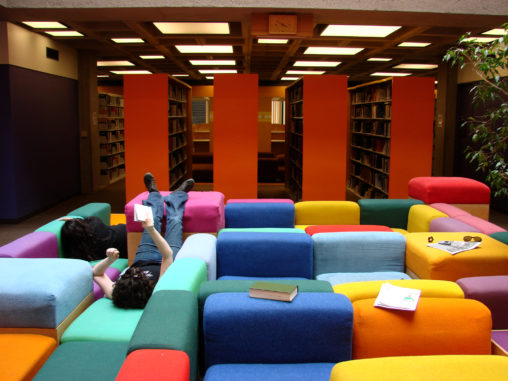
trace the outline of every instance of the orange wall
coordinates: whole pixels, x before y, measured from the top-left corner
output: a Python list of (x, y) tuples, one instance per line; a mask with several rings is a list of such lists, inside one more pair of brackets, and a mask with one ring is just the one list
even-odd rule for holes
[(303, 133), (303, 165), (302, 188), (302, 200), (345, 200), (346, 178), (348, 105), (347, 82), (347, 76), (327, 75), (321, 76), (304, 76), (303, 111), (304, 122)]
[(213, 184), (214, 190), (222, 192), (226, 199), (233, 198), (257, 198), (257, 149), (258, 127), (258, 74), (223, 74), (214, 76), (214, 134), (213, 169), (214, 175)]
[(169, 190), (169, 162), (168, 139), (168, 76), (164, 74), (155, 74), (151, 75), (124, 75), (124, 121), (125, 129), (124, 134), (125, 140), (126, 198), (127, 202), (140, 193), (146, 190), (143, 181), (143, 177), (146, 172), (150, 172), (156, 177), (157, 187), (161, 190)]
[(394, 78), (392, 86), (391, 135), (390, 158), (389, 198), (407, 198), (408, 183), (411, 178), (419, 176), (431, 176), (432, 164), (434, 107), (434, 78), (422, 77), (406, 77), (404, 78)]

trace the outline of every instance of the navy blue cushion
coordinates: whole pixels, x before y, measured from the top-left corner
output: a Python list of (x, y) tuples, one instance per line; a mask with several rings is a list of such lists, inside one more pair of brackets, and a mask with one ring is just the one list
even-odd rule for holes
[(313, 293), (299, 293), (291, 303), (271, 300), (252, 298), (246, 293), (219, 293), (211, 295), (206, 299), (203, 314), (203, 329), (205, 344), (205, 362), (207, 367), (218, 364), (262, 363), (267, 364), (308, 363), (320, 362), (335, 363), (351, 359), (352, 351), (352, 334), (353, 308), (349, 299), (342, 294), (311, 292)]
[(209, 368), (205, 375), (204, 381), (257, 381), (261, 380), (266, 381), (329, 381), (331, 373), (334, 363), (306, 363), (302, 364), (227, 364), (215, 365)]
[(228, 275), (252, 277), (298, 277), (312, 279), (313, 275), (313, 245), (311, 237), (306, 234), (282, 233), (234, 232), (224, 232), (217, 238), (217, 277)]
[(281, 228), (293, 228), (295, 219), (295, 207), (293, 203), (285, 202), (254, 202), (250, 203), (228, 203), (225, 207), (225, 228), (262, 228), (266, 227)]

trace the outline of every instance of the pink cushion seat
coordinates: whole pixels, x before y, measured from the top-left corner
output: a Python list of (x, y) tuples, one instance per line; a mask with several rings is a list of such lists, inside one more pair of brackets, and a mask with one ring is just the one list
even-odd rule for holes
[(486, 185), (478, 181), (472, 179), (461, 177), (415, 177), (408, 182), (408, 193), (410, 197), (421, 200), (427, 204), (438, 203), (467, 204), (490, 204), (490, 188)]
[[(187, 233), (194, 232), (217, 232), (224, 227), (225, 223), (224, 210), (224, 195), (220, 192), (190, 191), (183, 218), (183, 231)], [(127, 232), (143, 232), (142, 224), (134, 221), (134, 204), (141, 204), (143, 199), (147, 199), (149, 192), (143, 192), (138, 195), (127, 203), (125, 207), (125, 212), (127, 223)], [(159, 192), (164, 196), (171, 192), (165, 191)]]
[(467, 216), (471, 215), (470, 213), (453, 205), (448, 204), (444, 203), (431, 203), (430, 206), (444, 213), (449, 217), (454, 218), (458, 216)]
[(454, 218), (458, 220), (471, 226), (475, 228), (479, 231), (487, 235), (499, 232), (505, 232), (506, 230), (499, 226), (489, 222), (481, 218), (474, 216), (469, 216), (458, 216)]

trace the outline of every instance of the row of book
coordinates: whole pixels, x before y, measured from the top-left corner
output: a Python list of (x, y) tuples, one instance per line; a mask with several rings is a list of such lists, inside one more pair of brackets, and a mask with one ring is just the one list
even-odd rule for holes
[(292, 134), (291, 137), (291, 147), (294, 148), (299, 151), (302, 152), (303, 148), (303, 137), (302, 135), (298, 135)]
[(289, 94), (289, 101), (292, 102), (301, 101), (303, 98), (303, 87), (302, 83), (300, 83), (298, 84), (293, 86), (290, 91)]
[(99, 131), (99, 143), (112, 143), (125, 140), (124, 139), (124, 134), (123, 130), (113, 130), (109, 131)]
[(358, 178), (369, 185), (374, 186), (387, 193), (388, 176), (379, 172), (373, 171), (366, 167), (359, 164), (352, 162), (352, 173)]
[(170, 189), (174, 189), (175, 187), (181, 183), (181, 182), (185, 177), (187, 173), (187, 166), (183, 165), (170, 170)]
[(120, 166), (108, 169), (101, 169), (101, 174), (102, 176), (106, 176), (110, 182), (117, 179), (118, 178), (125, 176), (125, 168), (124, 164), (120, 165)]
[(303, 102), (297, 102), (299, 103), (294, 103), (290, 105), (290, 115), (293, 117), (303, 117)]
[(389, 161), (390, 161), (388, 157), (381, 156), (375, 153), (368, 152), (361, 150), (353, 148), (351, 154), (352, 159), (376, 169), (388, 173), (389, 171)]
[(352, 134), (352, 144), (355, 148), (364, 149), (369, 151), (373, 151), (382, 154), (389, 155), (390, 149), (390, 140), (383, 138), (378, 138), (371, 136)]
[(377, 135), (381, 136), (390, 137), (391, 129), (391, 122), (387, 120), (383, 121), (375, 120), (352, 120), (352, 131), (357, 133), (361, 133)]
[(116, 142), (114, 143), (110, 143), (100, 144), (99, 148), (100, 150), (100, 155), (103, 156), (112, 155), (124, 152), (125, 148), (124, 147), (124, 142)]
[(390, 101), (391, 99), (391, 86), (383, 85), (358, 89), (351, 93), (352, 104), (373, 102)]
[(116, 130), (120, 129), (123, 130), (124, 128), (124, 119), (99, 119), (98, 124), (98, 128), (103, 131), (106, 130)]
[(371, 104), (365, 105), (367, 104), (354, 105), (352, 113), (353, 117), (358, 118), (372, 118), (387, 119), (391, 117), (391, 104), (388, 103), (384, 104)]
[(183, 119), (171, 119), (170, 117), (169, 122), (169, 134), (171, 134), (181, 132), (185, 132), (186, 130), (186, 121)]
[(187, 144), (187, 139), (186, 135), (182, 134), (176, 134), (178, 135), (173, 135), (169, 136), (168, 146), (170, 151), (177, 149)]
[(292, 119), (290, 120), (291, 126), (291, 131), (298, 134), (303, 134), (303, 120), (301, 119)]
[(182, 149), (180, 149), (169, 153), (169, 160), (170, 168), (172, 169), (184, 162), (185, 162), (187, 158), (187, 154), (186, 150)]
[(348, 182), (348, 187), (352, 190), (359, 196), (363, 198), (375, 198), (379, 199), (388, 197), (387, 192), (385, 192), (375, 188), (371, 185), (355, 177), (351, 177)]
[(123, 117), (124, 115), (124, 109), (123, 107), (111, 106), (99, 106), (99, 117), (103, 116), (104, 117)]
[(186, 117), (186, 107), (184, 104), (180, 103), (175, 103), (170, 101), (169, 106), (169, 116), (172, 117), (176, 116), (181, 117)]
[(116, 106), (123, 107), (124, 105), (124, 99), (122, 96), (118, 95), (113, 95), (101, 93), (100, 92), (98, 100), (99, 106)]
[(125, 163), (124, 153), (120, 153), (117, 155), (111, 156), (101, 157), (100, 162), (100, 168), (103, 169), (110, 169), (117, 166), (126, 164)]
[(170, 100), (174, 100), (182, 102), (186, 102), (187, 100), (187, 89), (174, 84), (169, 84), (168, 91), (168, 97)]

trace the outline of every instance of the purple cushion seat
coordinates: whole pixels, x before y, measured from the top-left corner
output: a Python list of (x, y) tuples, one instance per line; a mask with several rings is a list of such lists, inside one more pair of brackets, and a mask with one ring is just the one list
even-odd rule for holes
[(508, 275), (502, 275), (498, 276), (485, 276), (469, 277), (458, 279), (457, 283), (463, 290), (466, 298), (474, 299), (483, 303), (491, 310), (493, 325), (493, 329), (508, 329)]
[(434, 219), (430, 223), (429, 228), (429, 232), (480, 232), (479, 230), (472, 226), (455, 218), (445, 217), (439, 217)]
[[(113, 267), (109, 267), (105, 272), (106, 275), (113, 281), (115, 281), (118, 277), (120, 273), (118, 269)], [(104, 297), (104, 293), (95, 281), (94, 280), (93, 285), (94, 300), (100, 299), (100, 298)]]
[(1, 247), (0, 248), (0, 257), (17, 258), (58, 258), (58, 244), (57, 237), (54, 233), (42, 231), (35, 231), (21, 237)]
[(508, 352), (508, 331), (506, 330), (502, 330), (498, 331), (492, 331), (492, 340), (500, 347), (506, 352)]

